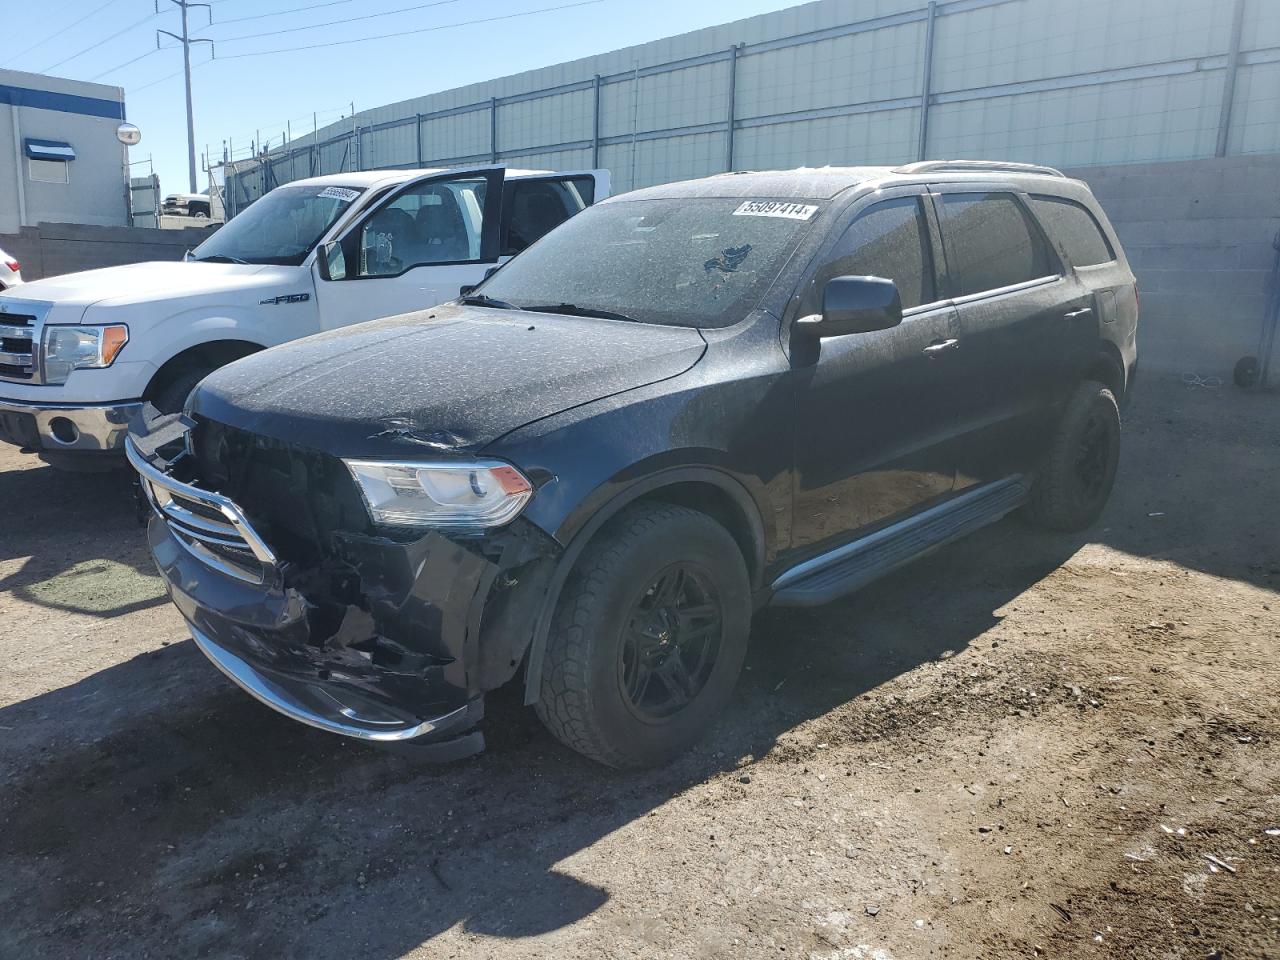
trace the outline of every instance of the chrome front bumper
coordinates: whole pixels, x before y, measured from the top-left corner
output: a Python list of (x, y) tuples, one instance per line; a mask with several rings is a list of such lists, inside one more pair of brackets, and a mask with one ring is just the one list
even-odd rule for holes
[(129, 422), (142, 408), (141, 400), (102, 405), (38, 404), (0, 399), (0, 440), (24, 446), (31, 446), (50, 451), (107, 452), (121, 450), (127, 435)]
[(472, 710), (471, 706), (463, 706), (439, 717), (411, 724), (362, 703), (358, 709), (343, 702), (326, 686), (297, 680), (278, 680), (268, 677), (188, 623), (197, 646), (219, 670), (246, 692), (270, 708), (292, 719), (324, 731), (371, 742), (395, 743), (413, 740), (460, 725)]

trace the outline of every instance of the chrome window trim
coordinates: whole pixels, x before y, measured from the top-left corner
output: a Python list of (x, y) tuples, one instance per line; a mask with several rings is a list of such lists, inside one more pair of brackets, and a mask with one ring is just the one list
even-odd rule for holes
[(969, 303), (1013, 294), (1037, 287), (1054, 283), (1064, 279), (1062, 274), (1053, 274), (1001, 287), (980, 291), (975, 293), (953, 298), (954, 305), (961, 306)]

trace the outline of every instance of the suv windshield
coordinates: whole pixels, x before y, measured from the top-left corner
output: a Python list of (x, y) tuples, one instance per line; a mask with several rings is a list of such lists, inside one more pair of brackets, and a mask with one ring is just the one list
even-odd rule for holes
[(290, 185), (277, 188), (258, 200), (216, 232), (193, 252), (192, 259), (262, 264), (298, 265), (337, 219), (364, 190), (360, 188), (313, 185)]
[(563, 224), (507, 264), (479, 288), (485, 296), (520, 308), (624, 317), (649, 323), (707, 328), (732, 324), (753, 308), (782, 267), (819, 207), (815, 203), (734, 198), (676, 198), (610, 202), (594, 206)]

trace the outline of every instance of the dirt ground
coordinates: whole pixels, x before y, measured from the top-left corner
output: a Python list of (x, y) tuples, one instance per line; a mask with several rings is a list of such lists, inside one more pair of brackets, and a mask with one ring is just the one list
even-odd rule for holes
[(1104, 521), (1081, 537), (1045, 536), (1007, 520), (847, 600), (813, 612), (771, 611), (757, 621), (748, 668), (731, 709), (699, 749), (663, 771), (620, 776), (561, 749), (512, 695), (490, 703), (487, 754), (455, 765), (433, 766), (345, 742), (282, 719), (230, 686), (196, 651), (176, 613), (163, 599), (135, 522), (127, 476), (63, 476), (6, 447), (0, 461), (0, 867), (0, 958), (620, 958), (1247, 958), (1280, 957), (1280, 398), (1151, 377), (1141, 383), (1127, 416), (1122, 473)]

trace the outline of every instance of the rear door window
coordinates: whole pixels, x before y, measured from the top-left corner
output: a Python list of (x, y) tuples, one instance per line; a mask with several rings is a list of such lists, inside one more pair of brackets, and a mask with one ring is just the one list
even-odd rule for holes
[(586, 177), (508, 181), (504, 195), (501, 255), (508, 256), (517, 254), (594, 201), (595, 178)]
[(1114, 251), (1092, 213), (1084, 206), (1074, 201), (1059, 197), (1032, 195), (1031, 200), (1033, 210), (1050, 235), (1059, 243), (1070, 261), (1078, 267), (1102, 264), (1115, 260)]
[(1050, 252), (1039, 230), (1014, 194), (994, 193), (944, 193), (938, 196), (943, 237), (954, 296), (965, 296), (1010, 286), (1050, 276), (1056, 272)]
[(831, 252), (829, 260), (816, 277), (813, 295), (818, 296), (827, 281), (838, 276), (875, 276), (894, 280), (898, 288), (903, 308), (907, 309), (936, 301), (936, 287), (928, 232), (919, 197), (903, 197), (877, 203), (862, 212), (845, 231)]

